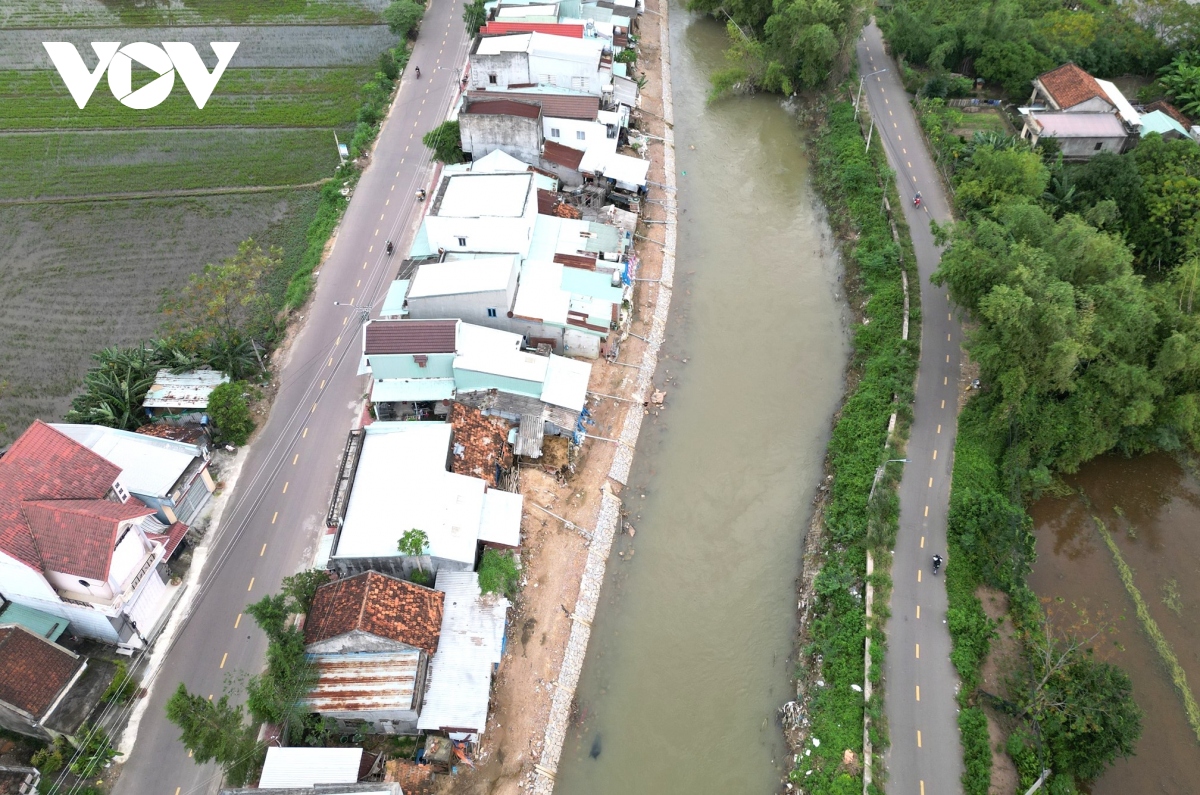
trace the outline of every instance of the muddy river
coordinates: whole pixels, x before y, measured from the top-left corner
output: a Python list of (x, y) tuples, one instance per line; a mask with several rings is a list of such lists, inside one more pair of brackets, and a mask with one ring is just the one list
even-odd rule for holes
[(1094, 517), (1098, 517), (1112, 534), (1121, 555), (1135, 573), (1134, 581), (1152, 616), (1182, 665), (1193, 693), (1200, 687), (1200, 633), (1196, 629), (1196, 612), (1200, 607), (1200, 481), (1164, 454), (1128, 460), (1109, 456), (1090, 463), (1067, 482), (1088, 497), (1044, 498), (1031, 511), (1037, 528), (1037, 560), (1030, 583), (1039, 596), (1065, 607), (1074, 604), (1114, 620), (1117, 631), (1113, 645), (1102, 650), (1104, 656), (1129, 671), (1135, 699), (1146, 714), (1143, 733), (1133, 758), (1122, 760), (1092, 786), (1092, 795), (1124, 795), (1128, 793), (1195, 794), (1200, 780), (1200, 748), (1166, 668), (1138, 624), (1134, 606), (1118, 576), (1114, 558), (1100, 536)]
[(667, 392), (667, 408), (644, 425), (626, 499), (637, 534), (617, 538), (578, 693), (578, 721), (564, 748), (555, 790), (566, 795), (589, 793), (771, 793), (789, 766), (774, 711), (791, 697), (795, 591), (802, 545), (848, 350), (838, 262), (810, 181), (800, 128), (776, 98), (758, 97), (705, 106), (708, 73), (722, 63), (723, 27), (694, 18), (673, 3), (671, 31), (680, 217), (678, 261), (670, 326), (656, 383)]

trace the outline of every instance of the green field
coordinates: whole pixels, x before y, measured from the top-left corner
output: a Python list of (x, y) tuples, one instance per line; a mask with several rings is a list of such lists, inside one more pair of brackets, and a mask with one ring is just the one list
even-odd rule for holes
[(305, 184), (331, 172), (338, 162), (332, 133), (328, 130), (241, 129), (179, 130), (126, 133), (66, 133), (0, 134), (0, 149), (4, 150), (7, 163), (4, 181), (0, 181), (0, 199), (25, 199), (68, 196), (98, 192), (113, 193), (249, 186), (276, 186)]
[(0, 28), (47, 28), (115, 26), (142, 27), (167, 25), (292, 23), (356, 24), (379, 22), (379, 4), (351, 0), (239, 0), (183, 0), (179, 2), (156, 2), (152, 0), (23, 0), (6, 0), (0, 7)]
[(229, 69), (204, 108), (199, 110), (179, 81), (171, 95), (152, 112), (133, 110), (119, 103), (101, 82), (84, 109), (78, 109), (58, 75), (50, 71), (0, 71), (0, 104), (6, 109), (0, 116), (0, 130), (131, 129), (153, 127), (275, 126), (294, 127), (350, 127), (360, 102), (358, 89), (375, 73), (374, 63), (358, 67), (330, 68)]

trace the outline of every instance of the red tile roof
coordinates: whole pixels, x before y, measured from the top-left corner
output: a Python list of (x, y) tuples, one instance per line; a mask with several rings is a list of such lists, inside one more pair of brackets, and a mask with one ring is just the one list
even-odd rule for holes
[(503, 470), (511, 469), (512, 463), (512, 451), (507, 442), (510, 424), (499, 418), (486, 416), (478, 409), (455, 402), (450, 409), (450, 420), (453, 430), (453, 454), (451, 458), (451, 471), (457, 474), (479, 477), (495, 487), (497, 465)]
[(1059, 108), (1065, 110), (1087, 101), (1095, 97), (1100, 97), (1111, 104), (1105, 92), (1091, 75), (1073, 63), (1068, 63), (1041, 75), (1037, 78)]
[[(594, 95), (578, 94), (569, 94), (510, 92), (495, 90), (474, 89), (468, 92), (468, 98), (493, 98), (504, 96), (519, 101), (536, 102), (541, 106), (543, 115), (548, 117), (580, 119), (581, 120), (597, 120), (600, 103), (600, 98)], [(517, 86), (509, 85), (510, 89)]]
[(550, 23), (515, 21), (490, 21), (479, 31), (485, 35), (500, 35), (516, 33), (536, 32), (572, 38), (583, 38), (584, 24), (568, 23)]
[(147, 534), (147, 538), (152, 541), (156, 541), (162, 543), (165, 549), (164, 560), (169, 559), (176, 550), (189, 530), (188, 526), (180, 522), (176, 522), (170, 526), (166, 534), (150, 533)]
[(438, 647), (445, 593), (370, 571), (319, 587), (305, 622), (305, 644), (313, 644), (356, 630), (365, 632), (421, 649), (432, 655)]
[(38, 548), (43, 566), (54, 571), (99, 580), (107, 580), (120, 522), (155, 513), (135, 498), (130, 498), (126, 504), (101, 500), (54, 500), (23, 503), (22, 507), (30, 531)]
[(550, 141), (545, 141), (542, 154), (544, 160), (566, 167), (577, 171), (584, 156), (584, 152)]
[(380, 354), (414, 354), (455, 353), (457, 320), (375, 320), (367, 325), (364, 351), (365, 355)]
[(16, 707), (41, 719), (84, 662), (78, 656), (22, 627), (8, 626), (0, 629), (0, 700)]
[(32, 424), (0, 459), (0, 550), (37, 570), (42, 571), (42, 558), (23, 509), (23, 503), (48, 500), (102, 500), (120, 474), (120, 468), (39, 420)]
[(502, 115), (515, 116), (530, 119), (537, 119), (540, 115), (540, 106), (535, 103), (523, 102), (507, 99), (469, 100), (461, 112), (470, 115)]

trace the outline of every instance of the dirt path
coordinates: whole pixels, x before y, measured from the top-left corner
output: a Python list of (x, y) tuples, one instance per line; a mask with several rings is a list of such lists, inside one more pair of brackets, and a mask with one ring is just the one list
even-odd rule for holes
[(324, 178), (309, 183), (267, 186), (221, 187), (96, 194), (85, 194), (66, 196), (12, 199), (0, 199), (0, 206), (16, 205), (61, 204), (84, 203), (107, 201), (118, 201), (203, 196), (276, 192), (318, 188), (329, 182), (332, 178)]
[[(567, 720), (573, 720), (571, 704), (614, 530), (624, 532), (615, 511), (642, 417), (652, 411), (636, 396), (645, 396), (657, 357), (647, 340), (660, 341), (670, 290), (656, 281), (663, 276), (664, 240), (673, 248), (673, 235), (663, 234), (674, 198), (666, 168), (668, 142), (654, 140), (649, 148), (651, 191), (645, 204), (635, 247), (639, 261), (634, 290), (634, 319), (616, 362), (594, 362), (589, 390), (622, 399), (590, 397), (588, 405), (596, 420), (584, 445), (573, 476), (565, 484), (539, 469), (523, 468), (520, 477), (526, 508), (523, 520), (522, 581), (510, 624), (510, 648), (496, 679), (491, 713), (479, 757), (479, 769), (443, 782), (443, 791), (513, 795), (523, 790), (550, 791)], [(648, 78), (636, 116), (639, 128), (661, 139), (665, 135), (660, 19), (661, 0), (647, 0), (647, 11), (638, 21), (641, 46), (638, 70)]]

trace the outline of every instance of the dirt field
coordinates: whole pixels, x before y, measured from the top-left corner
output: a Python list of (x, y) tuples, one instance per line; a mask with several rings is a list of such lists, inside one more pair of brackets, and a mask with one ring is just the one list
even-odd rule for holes
[[(481, 795), (515, 795), (530, 783), (541, 751), (551, 701), (560, 671), (588, 549), (585, 533), (595, 526), (603, 488), (619, 494), (623, 487), (607, 478), (617, 446), (612, 442), (588, 439), (574, 475), (565, 484), (536, 469), (522, 469), (521, 481), (525, 502), (522, 555), (523, 580), (510, 625), (510, 651), (502, 663), (494, 688), (493, 704), (476, 771), (440, 782), (444, 790)], [(624, 398), (633, 390), (638, 370), (626, 365), (641, 361), (645, 343), (638, 337), (647, 337), (658, 291), (654, 281), (639, 281), (635, 285), (633, 334), (624, 340), (617, 363), (594, 362), (589, 391)], [(639, 19), (640, 56), (637, 70), (647, 72), (648, 82), (642, 93), (639, 127), (654, 135), (662, 136), (658, 0), (647, 0), (647, 13)], [(611, 398), (590, 398), (589, 406), (598, 421), (588, 434), (609, 439), (618, 437), (627, 411), (647, 411), (641, 405)], [(658, 279), (662, 264), (662, 249), (658, 244), (639, 239), (636, 246), (640, 262), (639, 279)], [(649, 180), (660, 185), (664, 183), (662, 142), (651, 144)], [(667, 216), (662, 204), (643, 203), (643, 219), (662, 220)], [(662, 226), (640, 224), (638, 233), (653, 240), (662, 240)], [(652, 187), (649, 198), (661, 202), (670, 197), (660, 188)], [(566, 529), (551, 513), (569, 521), (584, 531)]]

